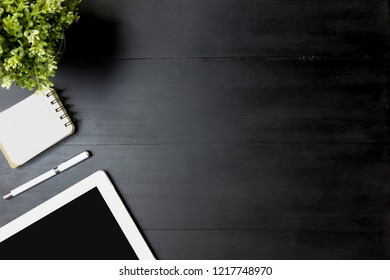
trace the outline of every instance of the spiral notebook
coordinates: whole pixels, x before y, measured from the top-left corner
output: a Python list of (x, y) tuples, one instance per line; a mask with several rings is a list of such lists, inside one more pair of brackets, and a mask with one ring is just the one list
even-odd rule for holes
[(16, 168), (73, 133), (75, 128), (63, 104), (55, 91), (51, 89), (44, 91), (36, 92), (20, 102), (0, 113), (0, 148), (11, 167)]

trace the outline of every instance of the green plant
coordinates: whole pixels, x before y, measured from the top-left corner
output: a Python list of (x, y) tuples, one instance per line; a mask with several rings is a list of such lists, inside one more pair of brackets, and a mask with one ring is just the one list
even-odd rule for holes
[(81, 0), (0, 0), (0, 79), (2, 87), (9, 88), (14, 81), (17, 86), (31, 90), (35, 88), (41, 90), (54, 85), (49, 78), (54, 77), (61, 52), (62, 45), (64, 41), (64, 30), (69, 27), (72, 23), (78, 19), (77, 7)]

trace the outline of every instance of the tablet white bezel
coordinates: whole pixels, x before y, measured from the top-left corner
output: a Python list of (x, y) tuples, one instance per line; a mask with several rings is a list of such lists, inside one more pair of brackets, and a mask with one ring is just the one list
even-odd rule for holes
[(0, 230), (0, 243), (25, 228), (41, 219), (92, 189), (97, 187), (105, 201), (137, 256), (141, 260), (156, 260), (146, 242), (139, 231), (134, 221), (127, 210), (107, 175), (104, 171), (98, 171), (62, 192), (54, 197), (41, 204), (23, 215), (4, 226)]

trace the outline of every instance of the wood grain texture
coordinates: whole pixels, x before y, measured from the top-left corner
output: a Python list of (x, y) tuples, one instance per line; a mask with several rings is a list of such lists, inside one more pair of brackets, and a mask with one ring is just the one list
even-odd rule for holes
[[(108, 172), (116, 187), (158, 257), (162, 259), (390, 259), (390, 176), (389, 125), (388, 0), (289, 1), (285, 0), (148, 0), (118, 1), (97, 0), (82, 2), (80, 22), (68, 31), (66, 54), (55, 79), (56, 86), (62, 89), (74, 118), (79, 120), (77, 133), (14, 171), (9, 168), (4, 158), (0, 157), (0, 190), (3, 194), (85, 149), (93, 151), (91, 159), (10, 201), (0, 200), (0, 227), (101, 168)], [(14, 87), (8, 92), (0, 88), (0, 112), (23, 99), (29, 93)]]
[[(81, 7), (81, 20), (68, 33), (67, 58), (82, 60), (94, 58), (189, 57), (252, 57), (272, 57), (349, 56), (373, 56), (388, 57), (388, 0), (335, 0), (330, 2), (321, 0), (198, 0), (95, 0), (84, 2)], [(104, 37), (100, 36), (103, 29)]]
[(267, 260), (290, 259), (310, 260), (317, 259), (388, 259), (389, 238), (386, 234), (374, 232), (365, 233), (328, 231), (329, 232), (305, 231), (300, 232), (292, 231), (227, 230), (202, 231), (198, 230), (182, 231), (152, 231), (146, 230), (145, 235), (151, 240), (156, 241), (152, 245), (158, 253), (158, 257), (162, 259), (188, 259), (189, 253), (192, 259), (235, 259), (263, 259)]
[[(108, 63), (81, 65), (77, 63), (63, 64), (55, 83), (66, 88), (69, 101), (81, 122), (79, 126), (79, 135), (70, 140), (72, 144), (92, 143), (105, 144), (214, 143), (300, 142), (342, 142), (387, 143), (389, 139), (388, 105), (388, 63), (384, 60), (366, 60), (350, 59), (345, 61), (329, 60), (311, 62), (292, 60), (238, 60), (186, 61), (117, 61)], [(101, 102), (90, 102), (98, 98)]]
[[(313, 258), (385, 258), (388, 246), (379, 250), (379, 246), (388, 245), (390, 211), (387, 206), (390, 198), (388, 169), (389, 159), (389, 149), (381, 146), (375, 148), (370, 145), (322, 145), (257, 144), (255, 145), (126, 145), (86, 146), (94, 154), (92, 158), (75, 169), (60, 175), (11, 201), (0, 202), (0, 213), (9, 213), (1, 216), (2, 225), (98, 169), (106, 169), (142, 230), (152, 231), (151, 238), (147, 236), (153, 246), (154, 241), (161, 246), (171, 246), (172, 240), (158, 241), (152, 237), (160, 232), (165, 236), (184, 235), (177, 245), (173, 246), (171, 253), (166, 252), (169, 258), (290, 258), (309, 258), (310, 244), (321, 249), (313, 254)], [(54, 165), (54, 157), (67, 158), (86, 147), (64, 145), (55, 147), (22, 169), (1, 174), (2, 181), (21, 183)], [(212, 242), (220, 233), (222, 240), (215, 246), (201, 252), (193, 242), (185, 238), (194, 239), (184, 233), (189, 230), (195, 232), (200, 231), (196, 244)], [(259, 246), (268, 238), (279, 244), (270, 244), (265, 252), (259, 248), (239, 251), (240, 244), (247, 248), (253, 242)], [(175, 253), (186, 240), (191, 243), (182, 248), (183, 252), (175, 257)], [(280, 250), (280, 242), (288, 245), (293, 252)], [(349, 251), (354, 242), (359, 242), (361, 250)], [(233, 246), (233, 252), (226, 252), (230, 241), (239, 243)], [(359, 238), (342, 245), (343, 240), (349, 240), (351, 235)], [(245, 238), (246, 234), (251, 235), (251, 243)], [(243, 230), (245, 234), (241, 238), (238, 233)], [(272, 239), (274, 230), (279, 236)], [(301, 252), (299, 247), (309, 247)], [(3, 193), (8, 189), (1, 187)], [(216, 250), (210, 256), (210, 250)], [(157, 245), (156, 254), (160, 253)], [(368, 249), (374, 243), (374, 248)]]

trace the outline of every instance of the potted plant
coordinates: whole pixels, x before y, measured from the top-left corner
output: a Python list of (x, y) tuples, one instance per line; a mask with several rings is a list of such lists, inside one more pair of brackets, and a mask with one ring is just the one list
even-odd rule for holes
[(9, 88), (13, 83), (23, 88), (43, 90), (54, 85), (49, 78), (56, 76), (55, 73), (64, 44), (64, 30), (68, 28), (72, 23), (78, 19), (77, 8), (81, 0), (0, 0), (0, 82), (2, 87)]

